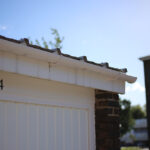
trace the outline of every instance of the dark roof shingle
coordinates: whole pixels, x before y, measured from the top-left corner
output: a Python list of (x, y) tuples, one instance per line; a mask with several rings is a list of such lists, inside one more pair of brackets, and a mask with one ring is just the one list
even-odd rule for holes
[(9, 41), (20, 44), (23, 43), (27, 46), (30, 47), (34, 48), (48, 52), (52, 53), (57, 52), (58, 54), (63, 56), (66, 57), (77, 60), (86, 62), (87, 63), (88, 63), (98, 66), (107, 68), (113, 70), (118, 71), (124, 73), (128, 72), (127, 71), (127, 70), (126, 68), (122, 69), (120, 69), (112, 67), (109, 66), (109, 63), (105, 62), (107, 63), (96, 63), (88, 60), (86, 56), (83, 56), (77, 57), (62, 53), (60, 49), (59, 48), (53, 49), (49, 49), (41, 47), (37, 45), (30, 44), (29, 40), (26, 38), (18, 40), (10, 38), (5, 37), (1, 35), (0, 34), (0, 39), (6, 40)]

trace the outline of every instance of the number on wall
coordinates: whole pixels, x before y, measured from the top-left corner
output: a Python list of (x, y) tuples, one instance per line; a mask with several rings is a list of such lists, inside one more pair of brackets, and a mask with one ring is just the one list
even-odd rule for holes
[(3, 84), (3, 80), (0, 80), (0, 89), (3, 90), (4, 86)]

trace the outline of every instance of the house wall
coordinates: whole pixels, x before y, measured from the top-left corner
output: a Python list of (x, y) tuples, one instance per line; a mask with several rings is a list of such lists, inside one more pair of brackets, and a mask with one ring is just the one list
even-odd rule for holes
[[(94, 89), (71, 85), (48, 80), (30, 77), (24, 75), (20, 75), (13, 73), (9, 73), (4, 71), (0, 71), (0, 79), (3, 79), (4, 89), (0, 91), (0, 143), (2, 150), (6, 149), (9, 150), (14, 150), (18, 148), (23, 150), (27, 148), (32, 149), (48, 149), (48, 147), (53, 145), (48, 145), (49, 141), (47, 132), (50, 130), (53, 132), (54, 138), (54, 145), (53, 149), (60, 149), (64, 150), (69, 149), (84, 150), (95, 150), (95, 119), (94, 110), (95, 98)], [(25, 147), (20, 147), (21, 143), (22, 141)], [(47, 127), (47, 126), (53, 122), (56, 124), (51, 125)], [(46, 115), (50, 119), (46, 120)], [(40, 141), (44, 143), (38, 144)], [(48, 121), (49, 123), (42, 123)], [(34, 142), (32, 144), (30, 140)], [(42, 147), (43, 144), (46, 147)], [(69, 139), (71, 140), (69, 143)]]

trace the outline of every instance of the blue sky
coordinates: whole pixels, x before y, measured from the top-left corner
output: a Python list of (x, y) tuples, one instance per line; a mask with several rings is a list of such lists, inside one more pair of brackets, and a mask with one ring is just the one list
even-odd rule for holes
[(48, 39), (52, 38), (50, 28), (57, 28), (60, 34), (65, 37), (62, 52), (77, 56), (87, 55), (88, 59), (97, 62), (109, 62), (110, 66), (121, 68), (128, 68), (128, 74), (139, 77), (136, 83), (131, 85), (129, 84), (126, 85), (127, 91), (123, 98), (130, 99), (133, 105), (138, 104), (143, 105), (145, 102), (143, 66), (142, 62), (137, 59), (142, 56), (150, 55), (150, 1), (148, 0), (77, 0), (35, 0), (12, 0), (0, 0), (0, 34), (9, 37), (18, 39), (26, 37), (30, 37), (32, 40), (43, 37), (48, 40)]

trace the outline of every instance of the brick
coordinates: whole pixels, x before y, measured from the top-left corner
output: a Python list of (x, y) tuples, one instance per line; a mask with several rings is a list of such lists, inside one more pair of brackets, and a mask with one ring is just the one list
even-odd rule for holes
[(119, 102), (117, 101), (113, 101), (107, 100), (109, 101), (100, 101), (97, 103), (96, 104), (96, 105), (101, 106), (108, 106), (119, 107)]
[(99, 118), (101, 115), (102, 117), (108, 115), (108, 114), (112, 114), (113, 110), (113, 108), (104, 108), (102, 109), (98, 109), (95, 111), (96, 117), (98, 114)]
[(115, 114), (119, 114), (120, 113), (120, 109), (119, 108), (115, 108), (114, 111)]
[(95, 98), (99, 99), (103, 99), (101, 98), (106, 99), (112, 99), (119, 100), (119, 96), (117, 94), (109, 93), (104, 93), (100, 94), (96, 94)]
[(119, 103), (118, 99), (119, 99), (118, 95), (114, 93), (104, 92), (105, 91), (96, 90), (95, 97), (95, 119), (96, 137), (96, 149), (99, 150), (120, 150), (120, 143), (119, 138), (120, 134), (119, 127), (119, 113), (120, 109), (119, 107)]

